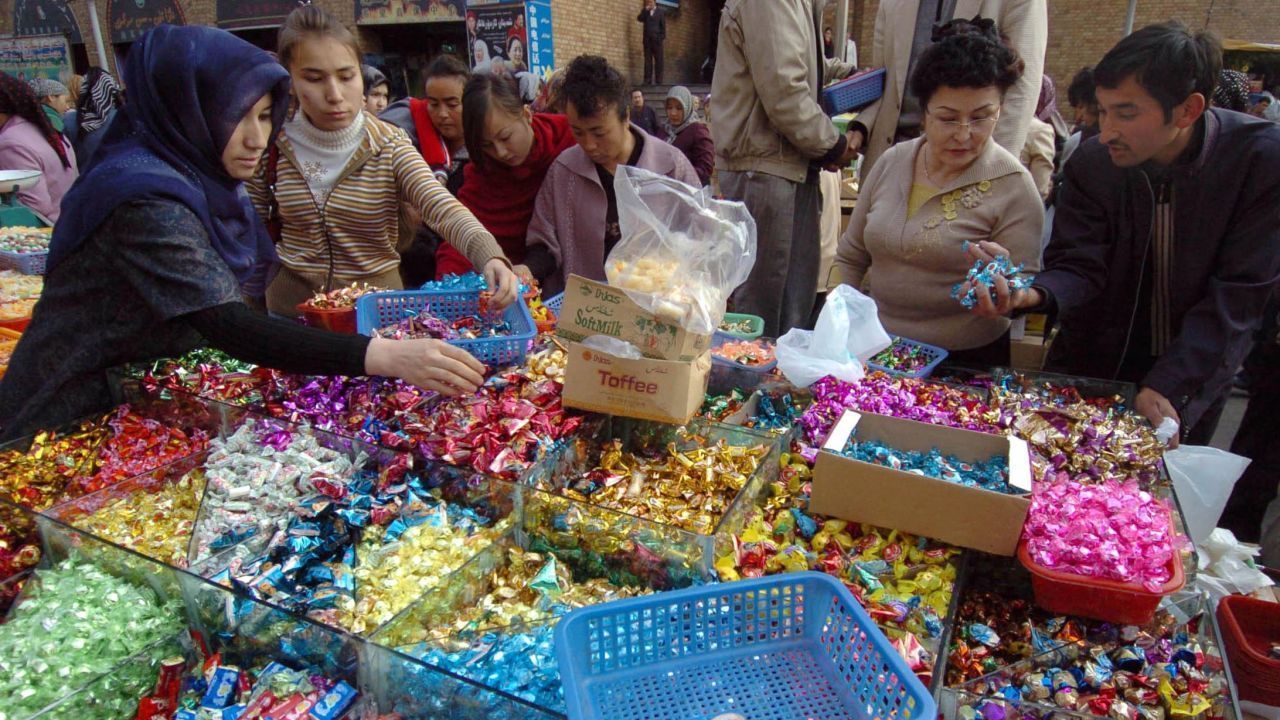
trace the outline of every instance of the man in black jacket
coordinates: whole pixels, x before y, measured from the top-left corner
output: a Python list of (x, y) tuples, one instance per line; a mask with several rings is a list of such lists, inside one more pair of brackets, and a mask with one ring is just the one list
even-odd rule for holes
[(665, 10), (656, 6), (655, 0), (644, 0), (644, 7), (636, 20), (643, 24), (644, 76), (644, 85), (663, 84), (663, 44), (665, 40), (666, 30)]
[[(1047, 311), (1060, 319), (1060, 333), (1049, 353), (1046, 369), (1078, 375), (1120, 379), (1141, 385), (1135, 408), (1157, 426), (1167, 417), (1179, 423), (1183, 441), (1206, 445), (1213, 434), (1231, 380), (1249, 350), (1269, 294), (1280, 276), (1280, 126), (1208, 106), (1221, 66), (1221, 47), (1211, 36), (1190, 33), (1180, 22), (1146, 27), (1119, 42), (1094, 69), (1102, 132), (1082, 145), (1065, 166), (1065, 181), (1042, 271), (1029, 290), (1011, 293), (1001, 279), (974, 311), (988, 316), (1021, 311)], [(998, 245), (986, 243), (972, 251), (977, 258), (1005, 252)]]

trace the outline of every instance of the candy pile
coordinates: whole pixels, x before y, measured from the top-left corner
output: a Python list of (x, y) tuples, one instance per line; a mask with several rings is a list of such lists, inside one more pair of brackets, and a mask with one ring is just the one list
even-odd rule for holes
[(152, 590), (133, 585), (108, 574), (92, 564), (73, 558), (36, 573), (6, 624), (0, 626), (0, 657), (4, 658), (5, 672), (0, 674), (0, 708), (12, 718), (26, 718), (120, 664), (148, 646), (178, 634), (184, 629), (180, 602), (159, 600)]
[(372, 331), (374, 337), (397, 339), (435, 339), (449, 341), (501, 337), (511, 334), (511, 325), (499, 315), (493, 315), (483, 311), (479, 314), (462, 316), (451, 320), (436, 316), (429, 308), (415, 313), (406, 312), (407, 316), (395, 323)]
[(917, 373), (935, 360), (936, 356), (931, 350), (917, 343), (908, 342), (901, 338), (895, 337), (891, 345), (887, 348), (869, 359), (867, 364), (899, 373), (908, 374)]
[(219, 350), (208, 348), (201, 348), (191, 351), (179, 358), (158, 361), (148, 366), (132, 366), (127, 371), (128, 375), (140, 380), (142, 388), (151, 395), (162, 398), (171, 398), (176, 391), (214, 400), (242, 405), (260, 401), (259, 389), (263, 382), (255, 365), (237, 360)]
[(390, 635), (400, 650), (427, 663), (543, 706), (563, 710), (564, 705), (552, 635), (554, 620), (579, 607), (648, 594), (646, 589), (615, 586), (599, 578), (576, 584), (568, 568), (551, 555), (532, 553), (509, 547), (504, 560), (487, 579), (489, 589), (481, 598), (427, 628), (421, 621), (427, 618), (412, 617), (392, 628)]
[[(38, 299), (42, 293), (43, 285), (43, 275), (24, 275), (11, 270), (1, 270), (0, 275), (0, 304), (8, 303), (19, 300), (31, 300)], [(7, 312), (0, 315), (9, 316)]]
[(1169, 506), (1139, 488), (1135, 481), (1121, 482), (1111, 480), (1095, 485), (1086, 485), (1067, 480), (1037, 485), (1024, 529), (1024, 535), (1032, 561), (1051, 570), (1089, 577), (1139, 584), (1152, 592), (1158, 592), (1172, 577), (1171, 565), (1178, 549), (1171, 530)]
[(327, 432), (336, 433), (376, 444), (389, 442), (388, 435), (399, 429), (402, 423), (416, 411), (430, 404), (438, 396), (401, 380), (381, 377), (301, 376), (270, 370), (263, 370), (259, 373), (265, 380), (260, 389), (263, 403), (251, 407), (272, 416)]
[(325, 310), (345, 309), (354, 308), (358, 299), (368, 294), (387, 291), (386, 289), (369, 285), (365, 283), (352, 283), (352, 285), (334, 289), (328, 292), (318, 292), (305, 302), (304, 307), (308, 309)]
[(469, 272), (464, 274), (448, 274), (439, 280), (428, 281), (422, 285), (420, 289), (425, 290), (460, 292), (475, 292), (487, 290), (487, 284), (482, 276), (474, 272)]
[(213, 580), (243, 589), (255, 597), (323, 623), (357, 632), (370, 632), (507, 530), (508, 520), (496, 521), (471, 509), (449, 504), (427, 489), (430, 478), (412, 470), (409, 458), (399, 455), (381, 466), (365, 466), (347, 483), (330, 482), (316, 483), (316, 493), (299, 502), (299, 513), (269, 540), (236, 545), (225, 569), (214, 573)]
[(1008, 458), (996, 455), (985, 461), (967, 462), (953, 455), (941, 453), (936, 447), (926, 453), (900, 450), (876, 441), (858, 440), (855, 434), (840, 454), (863, 462), (930, 477), (962, 485), (1005, 494), (1021, 494), (1025, 492), (1008, 484), (1009, 474)]
[(736, 340), (723, 343), (713, 348), (712, 352), (714, 356), (723, 360), (748, 367), (755, 367), (769, 365), (775, 362), (775, 352), (773, 343), (758, 339), (756, 340)]
[(5, 252), (23, 254), (35, 253), (48, 251), (52, 228), (40, 227), (25, 227), (19, 226), (0, 229), (0, 252)]
[(1024, 290), (1030, 287), (1034, 278), (1022, 275), (1023, 265), (1013, 266), (1008, 256), (1000, 255), (989, 261), (975, 260), (974, 265), (969, 269), (964, 282), (954, 285), (950, 295), (959, 301), (962, 306), (971, 309), (978, 304), (979, 285), (984, 285), (990, 291), (992, 302), (996, 302), (994, 289), (997, 277), (1004, 278), (1010, 291)]
[(143, 478), (136, 488), (132, 482), (107, 491), (101, 507), (81, 518), (78, 509), (69, 507), (58, 511), (58, 517), (78, 529), (135, 551), (143, 555), (177, 567), (186, 567), (189, 545), (205, 484), (204, 471), (196, 469), (177, 477)]
[(955, 387), (908, 378), (893, 377), (881, 372), (872, 372), (857, 383), (849, 383), (830, 377), (823, 378), (812, 386), (814, 402), (800, 419), (809, 443), (820, 445), (846, 409), (873, 413), (994, 434), (999, 433), (998, 416), (979, 395)]
[[(755, 394), (756, 400), (755, 411), (740, 422), (733, 423), (743, 427), (765, 430), (777, 433), (788, 431), (801, 416), (791, 392), (769, 393), (761, 392)], [(717, 422), (728, 422), (732, 419), (736, 421), (736, 417), (747, 405), (750, 398), (749, 394), (740, 389), (735, 389), (724, 395), (707, 395), (700, 413), (700, 417)]]
[(249, 538), (268, 535), (283, 527), (301, 499), (315, 492), (316, 487), (346, 485), (356, 466), (344, 455), (321, 445), (314, 435), (283, 430), (271, 423), (249, 421), (226, 440), (215, 440), (205, 466), (208, 487), (194, 536), (193, 559), (199, 560)]
[(68, 493), (75, 496), (88, 494), (132, 477), (138, 476), (203, 450), (208, 446), (208, 434), (197, 428), (189, 431), (140, 415), (124, 405), (117, 408), (107, 421), (108, 433), (91, 458), (78, 472), (79, 476), (68, 489)]
[(718, 329), (720, 332), (729, 333), (737, 335), (750, 335), (754, 330), (754, 321), (750, 318), (745, 318), (737, 320), (730, 320), (726, 318), (719, 324)]
[(33, 310), (39, 299), (34, 297), (14, 300), (0, 304), (0, 321), (6, 321), (19, 320), (25, 318), (30, 318)]
[(181, 657), (167, 659), (161, 665), (158, 676), (152, 674), (154, 690), (136, 704), (135, 720), (199, 720), (203, 718), (280, 718), (295, 718), (313, 720), (339, 720), (351, 709), (360, 694), (345, 681), (331, 679), (315, 672), (295, 671), (278, 662), (272, 662), (255, 674), (220, 662), (215, 655), (203, 664), (198, 673), (183, 675), (185, 663)]
[(1001, 426), (1027, 441), (1031, 449), (1035, 480), (1048, 481), (1070, 479), (1080, 482), (1122, 481), (1132, 478), (1149, 489), (1162, 481), (1162, 445), (1144, 419), (1126, 409), (1122, 397), (1106, 396), (1085, 399), (1074, 387), (1037, 382), (1014, 373), (1002, 378), (991, 394), (999, 413)]

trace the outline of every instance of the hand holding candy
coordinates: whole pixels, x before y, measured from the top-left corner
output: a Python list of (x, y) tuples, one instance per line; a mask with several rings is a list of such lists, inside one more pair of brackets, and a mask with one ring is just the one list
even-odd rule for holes
[[(965, 248), (975, 263), (965, 282), (955, 287), (952, 294), (975, 314), (981, 317), (992, 318), (1003, 317), (1016, 310), (1034, 307), (1044, 302), (1040, 291), (1029, 286), (1030, 279), (1015, 276), (1020, 268), (1013, 268), (1010, 264), (1008, 250), (993, 242), (985, 241), (977, 243), (966, 243)], [(991, 276), (990, 282), (984, 282), (986, 273)]]
[(516, 299), (519, 293), (520, 280), (504, 258), (493, 258), (484, 265), (483, 274), (489, 289), (492, 293), (490, 301), (492, 309), (500, 311), (512, 304)]
[[(1166, 418), (1171, 418), (1176, 424), (1181, 422), (1178, 412), (1164, 395), (1148, 387), (1143, 387), (1136, 397), (1134, 403), (1135, 409), (1149, 421), (1153, 427), (1159, 428)], [(1167, 442), (1170, 449), (1178, 447), (1179, 441), (1178, 433), (1174, 432)]]
[(366, 353), (366, 373), (401, 378), (417, 386), (448, 396), (474, 393), (483, 382), (484, 365), (466, 351), (437, 340), (421, 339), (396, 341), (384, 338), (372, 338)]

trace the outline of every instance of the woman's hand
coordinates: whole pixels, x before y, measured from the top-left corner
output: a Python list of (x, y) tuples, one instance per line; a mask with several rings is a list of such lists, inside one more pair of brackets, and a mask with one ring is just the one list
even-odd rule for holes
[[(978, 316), (991, 319), (1007, 316), (1014, 311), (1039, 306), (1043, 301), (1043, 297), (1037, 289), (1016, 290), (1011, 292), (1007, 281), (1004, 277), (998, 276), (994, 279), (994, 287), (978, 282), (976, 294), (977, 303), (971, 311)], [(995, 242), (986, 241), (977, 243), (967, 243), (967, 250), (971, 261), (978, 260), (989, 263), (997, 256), (1009, 256), (1009, 251)], [(960, 288), (960, 295), (967, 293), (971, 284), (967, 281)]]
[(484, 365), (467, 352), (441, 341), (430, 339), (396, 340), (373, 337), (366, 352), (366, 372), (371, 375), (379, 375), (400, 378), (419, 387), (448, 396), (474, 393), (483, 382)]
[(503, 310), (513, 303), (520, 294), (519, 286), (520, 280), (505, 259), (499, 258), (493, 258), (486, 263), (483, 270), (483, 276), (492, 295), (489, 306), (495, 310)]

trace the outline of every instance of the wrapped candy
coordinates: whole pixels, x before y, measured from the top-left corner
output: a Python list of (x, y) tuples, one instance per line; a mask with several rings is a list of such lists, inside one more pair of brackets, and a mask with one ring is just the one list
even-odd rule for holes
[(125, 368), (126, 375), (138, 379), (143, 390), (149, 394), (163, 399), (172, 397), (174, 393), (185, 393), (212, 400), (242, 405), (261, 401), (260, 389), (266, 380), (254, 365), (237, 360), (219, 350), (208, 348), (199, 348), (175, 359), (160, 360), (148, 365), (132, 365)]
[(965, 281), (954, 286), (950, 295), (959, 301), (964, 308), (974, 308), (978, 303), (977, 295), (980, 285), (984, 285), (991, 293), (991, 300), (995, 303), (994, 287), (998, 277), (1004, 278), (1008, 285), (1010, 292), (1028, 289), (1034, 278), (1021, 274), (1024, 268), (1021, 264), (1014, 266), (1008, 256), (1000, 255), (989, 261), (976, 260), (966, 275)]
[(24, 254), (48, 252), (52, 228), (40, 227), (13, 226), (4, 228), (0, 233), (0, 252)]
[(76, 528), (133, 550), (143, 555), (177, 567), (186, 567), (188, 547), (205, 484), (203, 471), (197, 468), (174, 481), (161, 480), (158, 487), (120, 494), (106, 501), (99, 509), (81, 518), (66, 517)]
[(435, 339), (449, 341), (458, 340), (502, 337), (511, 334), (511, 323), (501, 319), (501, 315), (486, 312), (483, 301), (480, 314), (447, 319), (435, 315), (428, 309), (413, 313), (406, 312), (407, 316), (393, 324), (374, 330), (372, 336), (377, 337), (397, 339)]
[(366, 283), (353, 283), (351, 285), (337, 288), (327, 292), (318, 292), (305, 302), (305, 308), (328, 310), (354, 308), (358, 299), (365, 295), (377, 292), (383, 292), (387, 289), (370, 285)]
[(1158, 592), (1170, 579), (1177, 546), (1171, 528), (1169, 507), (1131, 481), (1123, 483), (1112, 480), (1096, 485), (1086, 485), (1067, 480), (1040, 484), (1036, 487), (1024, 531), (1029, 553), (1035, 563), (1056, 571), (1141, 585), (1151, 592)]
[(758, 340), (737, 340), (725, 342), (712, 349), (713, 354), (717, 357), (727, 361), (749, 367), (765, 366), (775, 362), (775, 351), (774, 346), (770, 341)]
[(438, 280), (428, 281), (421, 286), (421, 290), (428, 290), (458, 292), (482, 291), (487, 289), (487, 284), (482, 276), (474, 272), (469, 272), (464, 274), (448, 274)]
[(915, 343), (904, 342), (902, 338), (895, 337), (889, 347), (870, 358), (867, 362), (871, 365), (905, 374), (909, 374), (917, 372), (933, 362), (934, 356), (924, 347)]
[(28, 717), (160, 640), (177, 636), (185, 627), (180, 601), (157, 598), (154, 590), (130, 584), (82, 560), (70, 558), (49, 569), (38, 571), (6, 624), (0, 626), (0, 657), (5, 658), (5, 672), (0, 675), (0, 712), (16, 718)]
[(830, 377), (819, 380), (811, 389), (815, 400), (799, 421), (810, 444), (820, 445), (846, 409), (867, 412), (994, 434), (999, 433), (998, 414), (977, 396), (954, 387), (909, 378), (893, 377), (881, 372), (872, 372), (857, 383), (849, 383)]
[(840, 454), (864, 462), (922, 475), (962, 485), (1005, 494), (1021, 494), (1025, 491), (1009, 485), (1009, 469), (1007, 457), (996, 455), (985, 461), (969, 462), (952, 455), (944, 454), (935, 447), (926, 453), (899, 450), (876, 441), (858, 440), (855, 433)]
[(0, 304), (8, 303), (21, 300), (35, 300), (41, 296), (43, 287), (43, 275), (24, 275), (12, 270), (0, 270)]
[(82, 495), (91, 493), (129, 478), (141, 475), (204, 450), (208, 444), (208, 435), (201, 429), (188, 430), (137, 414), (126, 405), (117, 408), (107, 421), (108, 433), (90, 460), (79, 472), (80, 476), (68, 490), (72, 495)]
[(315, 377), (296, 375), (271, 370), (263, 372), (264, 382), (261, 388), (262, 404), (255, 407), (269, 415), (319, 430), (356, 438), (374, 444), (382, 444), (387, 433), (399, 428), (418, 410), (430, 405), (439, 396), (401, 380), (381, 377)]

